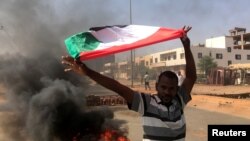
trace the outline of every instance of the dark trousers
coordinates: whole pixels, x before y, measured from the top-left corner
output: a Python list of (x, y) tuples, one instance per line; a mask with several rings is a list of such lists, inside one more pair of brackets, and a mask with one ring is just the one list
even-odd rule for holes
[(149, 91), (151, 89), (149, 83), (150, 82), (145, 82), (145, 89), (146, 91), (148, 87)]

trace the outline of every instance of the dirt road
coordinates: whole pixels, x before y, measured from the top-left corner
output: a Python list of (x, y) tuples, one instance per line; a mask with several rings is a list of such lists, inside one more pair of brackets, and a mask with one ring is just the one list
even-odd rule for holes
[[(242, 98), (237, 99), (222, 97), (217, 97), (219, 96), (229, 94), (235, 94), (250, 93), (250, 86), (216, 86), (196, 84), (192, 91), (192, 100), (187, 106), (185, 110), (187, 123), (187, 134), (186, 141), (207, 141), (207, 126), (210, 124), (224, 124), (228, 125), (233, 124), (250, 124), (250, 99), (240, 99)], [(129, 137), (134, 140), (132, 141), (137, 141), (141, 140), (142, 129), (140, 125), (141, 121), (139, 120), (137, 115), (133, 112), (128, 111), (124, 110), (116, 112), (117, 118), (123, 119), (128, 121), (128, 125), (130, 129)], [(146, 91), (142, 85), (135, 85), (134, 88), (135, 90), (147, 93), (155, 93), (154, 89)], [(208, 96), (210, 95), (219, 95), (217, 96)], [(154, 88), (152, 84), (152, 88)]]
[[(250, 93), (250, 86), (213, 86), (196, 84), (192, 91), (192, 100), (187, 106), (185, 110), (187, 122), (187, 141), (207, 141), (207, 124), (250, 124), (250, 99), (236, 99), (205, 95), (208, 94), (223, 95), (227, 94), (231, 94)], [(121, 106), (115, 109), (115, 118), (126, 120), (127, 122), (126, 126), (128, 126), (129, 130), (129, 138), (133, 141), (140, 141), (142, 137), (142, 130), (140, 117), (137, 113), (127, 110), (126, 106)], [(150, 93), (155, 93), (155, 90), (153, 89), (149, 91), (145, 91), (143, 85), (135, 85), (134, 90)], [(0, 104), (5, 102), (4, 88), (0, 86)], [(3, 140), (3, 135), (0, 133), (0, 140)], [(154, 88), (153, 84), (151, 88)], [(110, 108), (115, 108), (114, 106)]]
[[(233, 85), (227, 86), (206, 85), (199, 84), (195, 84), (193, 89), (192, 92), (192, 100), (187, 106), (193, 107), (199, 109), (215, 112), (222, 113), (245, 118), (250, 118), (250, 99), (243, 99), (239, 97), (239, 99), (222, 97), (217, 97), (219, 96), (223, 96), (227, 94), (229, 95), (233, 95), (235, 94), (240, 96), (240, 94), (245, 94), (247, 93), (250, 97), (250, 86), (231, 86)], [(156, 93), (155, 89), (154, 88), (152, 84), (152, 89), (146, 91), (142, 85), (135, 85), (134, 88), (135, 90), (140, 91), (146, 93)], [(217, 96), (208, 96), (210, 95), (219, 95)]]
[[(215, 112), (199, 109), (192, 107), (187, 106), (185, 110), (187, 127), (186, 140), (187, 141), (206, 141), (207, 139), (207, 126), (211, 124), (220, 124), (224, 125), (235, 124), (248, 124), (250, 123), (250, 119), (243, 118), (231, 115)], [(127, 124), (126, 124), (129, 129), (129, 133), (128, 137), (133, 141), (141, 141), (142, 139), (143, 130), (142, 129), (140, 116), (136, 113), (132, 111), (127, 110), (126, 106), (121, 106), (120, 105), (119, 110), (115, 110), (115, 118), (120, 119), (127, 121)]]

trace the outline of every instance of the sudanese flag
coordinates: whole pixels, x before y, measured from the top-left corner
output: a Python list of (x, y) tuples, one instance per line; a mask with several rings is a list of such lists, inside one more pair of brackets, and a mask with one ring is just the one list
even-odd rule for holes
[(126, 25), (124, 26), (112, 26), (96, 27), (90, 28), (88, 32), (84, 32), (78, 33), (69, 37), (65, 40), (65, 44), (68, 52), (71, 57), (75, 58), (79, 58), (81, 61), (100, 57), (112, 54), (130, 50), (149, 45), (153, 44), (182, 37), (184, 33), (183, 29), (172, 29), (164, 27), (147, 26), (141, 25)]

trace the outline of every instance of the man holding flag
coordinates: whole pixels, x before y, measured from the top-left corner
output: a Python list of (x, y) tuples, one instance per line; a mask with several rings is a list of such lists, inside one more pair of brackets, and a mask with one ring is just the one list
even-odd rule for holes
[(181, 86), (178, 86), (178, 78), (175, 73), (170, 71), (166, 71), (161, 73), (156, 84), (156, 88), (157, 94), (153, 95), (141, 93), (137, 92), (130, 88), (122, 84), (117, 81), (103, 75), (90, 69), (83, 63), (77, 59), (67, 56), (62, 56), (62, 64), (66, 65), (65, 71), (74, 71), (82, 75), (86, 75), (98, 83), (106, 88), (111, 90), (115, 92), (124, 98), (127, 102), (130, 109), (140, 113), (142, 117), (143, 121), (143, 131), (144, 129), (143, 141), (184, 141), (186, 133), (186, 124), (184, 115), (183, 111), (185, 106), (191, 99), (191, 91), (196, 80), (196, 69), (195, 64), (192, 53), (190, 49), (190, 41), (186, 34), (192, 27), (183, 27), (183, 34), (180, 38), (185, 50), (186, 68), (186, 76)]

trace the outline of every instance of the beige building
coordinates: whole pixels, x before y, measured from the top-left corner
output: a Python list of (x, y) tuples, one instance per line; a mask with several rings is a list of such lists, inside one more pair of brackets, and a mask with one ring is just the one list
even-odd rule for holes
[(193, 47), (191, 48), (194, 55), (194, 56), (196, 63), (204, 56), (206, 55), (210, 56), (215, 59), (216, 63), (217, 62), (218, 66), (225, 67), (229, 66), (230, 64), (247, 63), (250, 61), (250, 33), (246, 33), (246, 29), (244, 28), (239, 28), (237, 27), (229, 31), (231, 36), (227, 36), (213, 37), (209, 39), (206, 39), (206, 43), (204, 47), (200, 46)]
[(177, 48), (173, 49), (165, 51), (152, 54), (145, 56), (145, 66), (147, 66), (151, 69), (154, 69), (158, 71), (163, 71), (168, 70), (177, 71), (182, 70), (186, 67), (185, 66), (186, 61), (185, 63), (184, 49), (182, 48)]

